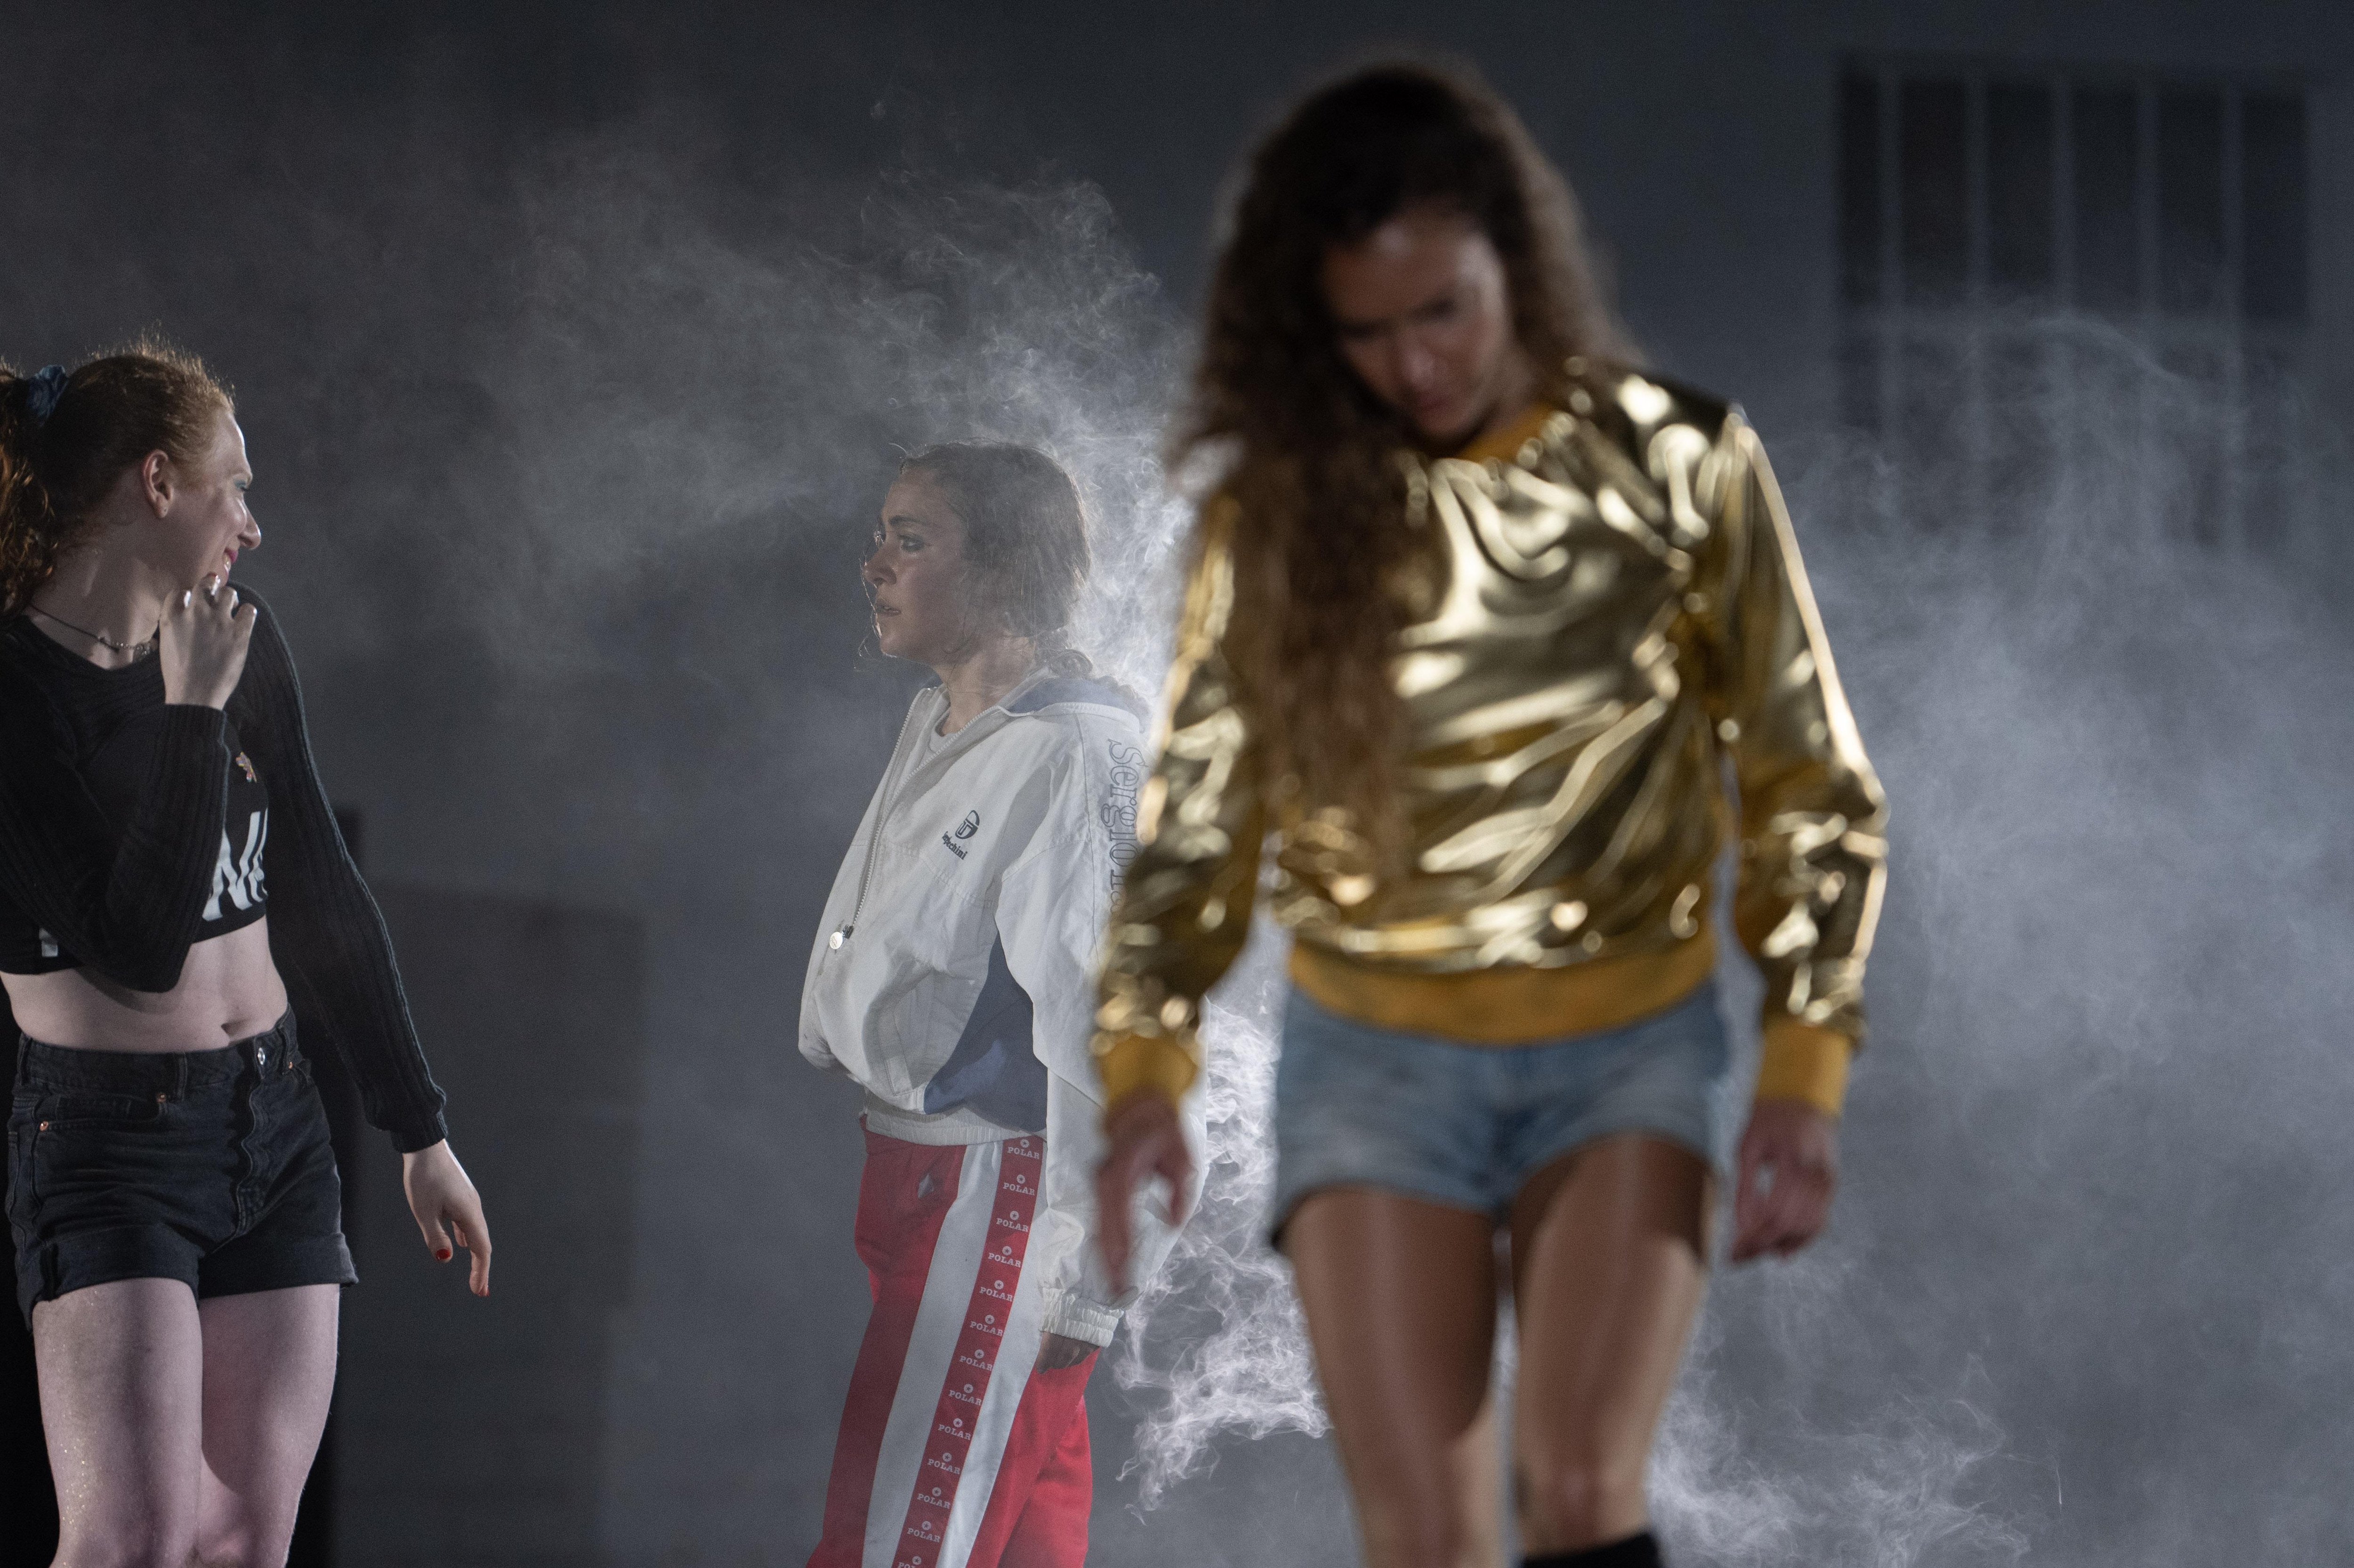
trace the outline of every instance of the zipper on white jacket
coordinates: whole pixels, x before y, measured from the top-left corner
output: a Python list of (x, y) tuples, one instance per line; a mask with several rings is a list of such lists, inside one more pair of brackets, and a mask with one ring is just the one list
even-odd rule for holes
[[(893, 794), (885, 798), (878, 809), (851, 916), (827, 938), (830, 949), (840, 950), (853, 933), (865, 897), (876, 849), (891, 807), (896, 800), (898, 786), (895, 784)], [(916, 704), (911, 704), (894, 749), (893, 759), (896, 760), (905, 746), (908, 726), (913, 721)]]

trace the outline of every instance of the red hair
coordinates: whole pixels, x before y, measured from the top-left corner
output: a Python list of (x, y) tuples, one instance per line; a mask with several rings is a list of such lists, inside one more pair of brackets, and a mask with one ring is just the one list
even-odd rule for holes
[(43, 418), (41, 382), (0, 363), (0, 614), (20, 614), (65, 555), (86, 541), (97, 506), (121, 476), (158, 450), (183, 466), (199, 461), (211, 443), (217, 414), (234, 410), (229, 393), (196, 357), (153, 339), (143, 339), (123, 351), (92, 359), (72, 371)]

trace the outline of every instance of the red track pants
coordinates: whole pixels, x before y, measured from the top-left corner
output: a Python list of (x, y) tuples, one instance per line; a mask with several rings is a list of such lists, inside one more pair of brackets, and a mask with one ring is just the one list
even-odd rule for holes
[(1042, 1322), (1036, 1284), (1022, 1268), (1039, 1185), (1042, 1137), (947, 1148), (909, 1143), (868, 1131), (855, 1233), (856, 1249), (868, 1268), (875, 1306), (852, 1376), (829, 1483), (822, 1539), (810, 1568), (1082, 1568), (1093, 1487), (1084, 1386), (1096, 1357), (1055, 1372), (1034, 1368)]

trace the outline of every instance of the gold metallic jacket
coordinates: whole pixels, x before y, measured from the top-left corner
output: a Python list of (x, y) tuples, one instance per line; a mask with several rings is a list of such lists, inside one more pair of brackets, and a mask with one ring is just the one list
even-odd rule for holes
[(1268, 827), (1280, 834), (1270, 905), (1301, 944), (1381, 970), (1446, 974), (1516, 967), (1555, 968), (1668, 950), (1700, 935), (1728, 809), (1722, 764), (1729, 758), (1741, 807), (1735, 929), (1766, 976), (1766, 1019), (1861, 1039), (1861, 979), (1883, 887), (1885, 805), (1838, 681), (1784, 506), (1759, 441), (1736, 410), (1639, 376), (1595, 369), (1508, 461), (1406, 458), (1410, 521), (1430, 538), (1429, 565), (1389, 670), (1409, 726), (1399, 798), (1409, 826), (1407, 871), (1382, 883), (1338, 812), (1282, 806), (1261, 768), (1258, 716), (1225, 652), (1235, 595), (1231, 537), (1246, 521), (1222, 498), (1205, 511), (1202, 551), (1185, 592), (1159, 762), (1140, 802), (1139, 842), (1106, 947), (1094, 1045), (1110, 1104), (1140, 1086), (1178, 1093), (1198, 1072), (1200, 1002), (1244, 946)]

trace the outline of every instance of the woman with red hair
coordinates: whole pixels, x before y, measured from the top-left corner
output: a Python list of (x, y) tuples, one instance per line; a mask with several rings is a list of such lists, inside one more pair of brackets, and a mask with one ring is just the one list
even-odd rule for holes
[(60, 1563), (283, 1563), (334, 1384), (340, 1287), (356, 1279), (341, 1229), (340, 1182), (305, 1049), (314, 1024), (345, 1054), (370, 1120), (392, 1136), (412, 1214), (438, 1257), (469, 1247), (472, 1289), (487, 1294), (490, 1243), (479, 1197), (448, 1147), (442, 1097), (420, 1053), (381, 919), (345, 847), (312, 760), (300, 690), (278, 621), (257, 599), (228, 586), (235, 562), (261, 539), (245, 496), (254, 476), (228, 395), (198, 362), (170, 349), (147, 346), (23, 377), (0, 367), (0, 977), (20, 1029), (8, 1130), (8, 1201), (19, 1304), (30, 1323), (61, 1521)]

